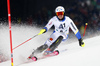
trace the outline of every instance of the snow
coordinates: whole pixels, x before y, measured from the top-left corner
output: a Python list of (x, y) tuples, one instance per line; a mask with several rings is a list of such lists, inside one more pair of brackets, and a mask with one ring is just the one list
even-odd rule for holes
[[(26, 58), (30, 55), (33, 50), (34, 49), (35, 49), (39, 46), (43, 44), (52, 32), (52, 30), (51, 30), (45, 34), (38, 36), (26, 43), (19, 47), (15, 49), (13, 54), (14, 56), (14, 66), (42, 66), (40, 65), (45, 66), (62, 66), (60, 65), (67, 66), (100, 66), (100, 35), (93, 37), (85, 39), (84, 38), (85, 46), (86, 47), (80, 47), (78, 43), (78, 41), (74, 41), (70, 43), (70, 41), (68, 44), (69, 38), (68, 41), (64, 42), (62, 42), (60, 46), (56, 49), (62, 50), (67, 49), (67, 51), (62, 52), (58, 55), (56, 56), (50, 57), (36, 61), (37, 62), (34, 62), (26, 63), (24, 62), (28, 60)], [(13, 47), (15, 47), (23, 42), (28, 39), (35, 35), (39, 32), (41, 28), (22, 26), (13, 26), (12, 29), (13, 45)], [(3, 50), (3, 53), (7, 54), (7, 55), (9, 58), (10, 59), (10, 52), (9, 49), (10, 51), (9, 44), (10, 46), (9, 41), (9, 31), (7, 27), (9, 26), (6, 27), (1, 29), (0, 30), (4, 32), (3, 33), (1, 32), (0, 38), (1, 42), (0, 47), (2, 44), (2, 49), (0, 50)], [(11, 66), (11, 64), (10, 60), (9, 61), (4, 62), (0, 63), (0, 66)], [(6, 38), (6, 43), (5, 40), (5, 36)], [(77, 40), (76, 37), (75, 40)], [(2, 40), (1, 38), (2, 36)], [(6, 46), (6, 50), (5, 48)]]

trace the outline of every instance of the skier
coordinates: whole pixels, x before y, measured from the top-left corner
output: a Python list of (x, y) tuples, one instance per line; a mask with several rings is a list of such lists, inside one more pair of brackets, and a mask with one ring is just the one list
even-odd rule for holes
[(49, 20), (49, 21), (46, 26), (42, 29), (41, 29), (39, 34), (38, 35), (42, 34), (46, 32), (54, 25), (55, 29), (51, 35), (47, 40), (44, 45), (43, 45), (39, 47), (31, 54), (34, 54), (30, 57), (33, 57), (35, 53), (40, 53), (44, 51), (44, 53), (48, 54), (49, 53), (53, 52), (56, 48), (61, 42), (66, 40), (68, 37), (69, 32), (69, 28), (71, 28), (71, 29), (75, 34), (79, 41), (79, 46), (84, 47), (85, 43), (83, 41), (79, 31), (71, 19), (67, 16), (65, 16), (65, 11), (64, 7), (60, 6), (58, 6), (55, 10), (56, 16), (55, 16)]

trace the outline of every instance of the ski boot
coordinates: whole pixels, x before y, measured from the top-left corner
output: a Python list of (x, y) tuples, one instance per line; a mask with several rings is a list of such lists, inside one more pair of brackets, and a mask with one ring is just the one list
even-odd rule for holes
[(48, 48), (43, 54), (44, 56), (49, 54), (53, 52)]
[(59, 54), (59, 51), (58, 50), (52, 51), (48, 48), (43, 54), (44, 55), (54, 54), (57, 55)]

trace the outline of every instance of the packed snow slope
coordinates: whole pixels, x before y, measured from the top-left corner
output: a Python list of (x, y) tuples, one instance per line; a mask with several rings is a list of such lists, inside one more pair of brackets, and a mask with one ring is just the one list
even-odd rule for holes
[(78, 42), (75, 42), (68, 45), (64, 45), (59, 48), (60, 50), (63, 49), (69, 49), (67, 51), (62, 53), (57, 56), (44, 59), (40, 60), (36, 62), (26, 64), (20, 65), (18, 66), (42, 66), (40, 65), (47, 66), (62, 66), (60, 65), (67, 66), (100, 66), (100, 36), (96, 37), (84, 40), (85, 44), (86, 44), (84, 48), (78, 46)]
[[(14, 58), (14, 66), (62, 66), (60, 65), (67, 66), (100, 66), (100, 35), (93, 37), (85, 39), (84, 38), (85, 46), (86, 47), (80, 47), (76, 37), (74, 36), (73, 35), (74, 39), (73, 41), (73, 39), (69, 39), (66, 41), (61, 43), (61, 45), (57, 48), (59, 51), (67, 49), (66, 51), (62, 52), (60, 52), (60, 54), (56, 56), (50, 57), (36, 61), (37, 62), (24, 63), (27, 61), (27, 57), (30, 55), (33, 50), (34, 49), (35, 49), (39, 46), (45, 43), (45, 42), (49, 36), (51, 33), (52, 35), (52, 30), (51, 30), (45, 34), (38, 36), (28, 42), (17, 48), (13, 50)], [(22, 26), (12, 26), (12, 32), (13, 44), (13, 48), (20, 44), (26, 40), (37, 34), (40, 30), (41, 28)], [(0, 30), (1, 34), (0, 35), (0, 42), (1, 42), (0, 46), (0, 50), (2, 50), (2, 53), (10, 59), (10, 48), (9, 44), (10, 46), (9, 39), (9, 30), (8, 26), (6, 27), (1, 27)], [(0, 66), (11, 66), (11, 64), (10, 60), (2, 63), (0, 63)]]

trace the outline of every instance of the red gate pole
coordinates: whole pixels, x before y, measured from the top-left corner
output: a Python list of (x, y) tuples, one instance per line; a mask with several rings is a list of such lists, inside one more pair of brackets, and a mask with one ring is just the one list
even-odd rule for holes
[(11, 25), (11, 19), (10, 6), (10, 0), (7, 0), (8, 12), (8, 17), (9, 25), (9, 29), (10, 39), (10, 43), (11, 55), (11, 66), (13, 66), (13, 56), (12, 43), (12, 38)]
[(88, 23), (85, 23), (85, 27), (83, 35), (84, 38), (85, 34)]

